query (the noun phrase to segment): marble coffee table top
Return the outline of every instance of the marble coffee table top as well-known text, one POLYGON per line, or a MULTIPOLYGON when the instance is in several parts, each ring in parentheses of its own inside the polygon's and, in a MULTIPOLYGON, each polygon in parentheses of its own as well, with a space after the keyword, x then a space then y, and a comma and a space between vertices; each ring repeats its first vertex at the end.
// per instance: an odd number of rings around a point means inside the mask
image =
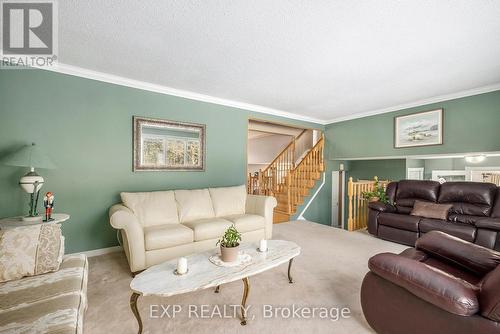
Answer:
POLYGON ((159 296, 166 297, 208 288, 213 287, 245 278, 265 271, 280 265, 299 255, 301 250, 299 246, 293 242, 281 240, 268 240, 268 251, 263 253, 257 251, 258 243, 240 244, 240 251, 252 256, 252 261, 236 267, 225 267, 217 266, 209 261, 209 257, 219 252, 218 248, 205 252, 191 255, 187 257, 188 265, 188 273, 181 275, 175 275, 174 272, 177 266, 177 259, 171 260, 151 267, 136 276, 130 284, 131 291, 144 296, 159 296))

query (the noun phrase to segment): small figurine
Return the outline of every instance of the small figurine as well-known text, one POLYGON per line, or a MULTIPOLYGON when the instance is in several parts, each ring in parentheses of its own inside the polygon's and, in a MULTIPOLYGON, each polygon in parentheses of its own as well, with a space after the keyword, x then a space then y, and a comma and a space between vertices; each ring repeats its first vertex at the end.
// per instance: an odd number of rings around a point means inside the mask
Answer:
POLYGON ((45 209, 45 218, 43 221, 45 222, 52 221, 55 220, 51 217, 53 208, 54 208, 54 204, 55 200, 54 201, 54 196, 51 192, 47 192, 45 196, 44 197, 44 201, 43 201, 45 209))

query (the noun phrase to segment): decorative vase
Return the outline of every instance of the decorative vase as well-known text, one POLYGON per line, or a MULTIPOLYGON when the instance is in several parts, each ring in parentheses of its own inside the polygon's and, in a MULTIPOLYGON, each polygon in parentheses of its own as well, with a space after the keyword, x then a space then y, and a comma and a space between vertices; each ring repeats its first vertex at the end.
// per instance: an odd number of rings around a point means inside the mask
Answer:
POLYGON ((369 202, 375 202, 379 201, 379 197, 371 197, 369 200, 369 202))
POLYGON ((221 260, 224 262, 233 262, 237 261, 239 252, 239 245, 238 245, 234 247, 225 247, 222 245, 220 246, 221 254, 221 260))

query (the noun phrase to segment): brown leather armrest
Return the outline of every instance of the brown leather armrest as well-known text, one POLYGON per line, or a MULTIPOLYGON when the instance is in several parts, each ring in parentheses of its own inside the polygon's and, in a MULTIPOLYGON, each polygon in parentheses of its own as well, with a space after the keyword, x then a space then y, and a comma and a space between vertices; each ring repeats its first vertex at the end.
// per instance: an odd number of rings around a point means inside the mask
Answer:
POLYGON ((458 279, 425 264, 399 255, 388 253, 384 253, 373 256, 369 261, 369 267, 372 272, 385 279, 405 289, 420 298, 442 309, 457 315, 468 316, 475 314, 479 311, 479 304, 477 296, 477 288, 465 281, 458 279))
POLYGON ((495 321, 500 321, 500 265, 494 270, 492 271, 483 279, 479 296, 480 305, 481 313, 483 316, 495 321))
POLYGON ((380 212, 389 212, 389 213, 397 211, 393 205, 387 204, 380 202, 376 201, 378 202, 369 202, 368 205, 369 208, 380 212))
POLYGON ((500 231, 500 218, 482 218, 484 219, 480 219, 475 223, 476 227, 481 228, 493 230, 498 231, 500 231))
POLYGON ((485 275, 496 267, 500 262, 500 253, 490 249, 477 245, 438 231, 431 231, 418 239, 415 244, 415 248, 424 252, 431 256, 459 266, 476 274, 481 277, 485 275))

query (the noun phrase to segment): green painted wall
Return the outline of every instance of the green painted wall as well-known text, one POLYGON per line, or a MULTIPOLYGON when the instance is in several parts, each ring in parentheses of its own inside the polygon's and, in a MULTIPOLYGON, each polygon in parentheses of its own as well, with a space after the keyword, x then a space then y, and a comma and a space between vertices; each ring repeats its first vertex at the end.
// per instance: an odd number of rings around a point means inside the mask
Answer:
POLYGON ((389 113, 351 120, 327 125, 326 130, 326 135, 330 143, 329 150, 329 157, 335 159, 426 154, 474 152, 481 151, 500 151, 500 91, 489 93, 421 106, 389 113), (395 116, 430 110, 444 108, 444 145, 397 149, 393 147, 393 137, 394 133, 393 126, 395 116))
MULTIPOLYGON (((246 180, 247 121, 250 117, 324 129, 320 125, 290 120, 228 107, 185 99, 41 70, 5 70, 0 72, 0 158, 27 143, 35 142, 49 154, 58 168, 54 170, 38 170, 46 181, 42 191, 54 191, 56 198, 56 212, 65 212, 71 214, 71 221, 62 225, 66 239, 66 252, 91 250, 116 245, 115 233, 108 223, 107 210, 113 204, 119 201, 119 191, 144 191, 244 184, 246 180), (133 115, 207 124, 207 156, 205 172, 132 172, 132 119, 133 115)), ((27 170, 0 165, 0 217, 20 215, 27 211, 27 196, 16 183, 27 170)), ((310 210, 323 210, 315 207, 310 210)))
POLYGON ((371 180, 375 175, 381 180, 398 180, 406 178, 406 159, 388 159, 386 160, 361 160, 351 161, 347 173, 347 177, 353 177, 353 180, 363 179, 364 180, 371 180))

